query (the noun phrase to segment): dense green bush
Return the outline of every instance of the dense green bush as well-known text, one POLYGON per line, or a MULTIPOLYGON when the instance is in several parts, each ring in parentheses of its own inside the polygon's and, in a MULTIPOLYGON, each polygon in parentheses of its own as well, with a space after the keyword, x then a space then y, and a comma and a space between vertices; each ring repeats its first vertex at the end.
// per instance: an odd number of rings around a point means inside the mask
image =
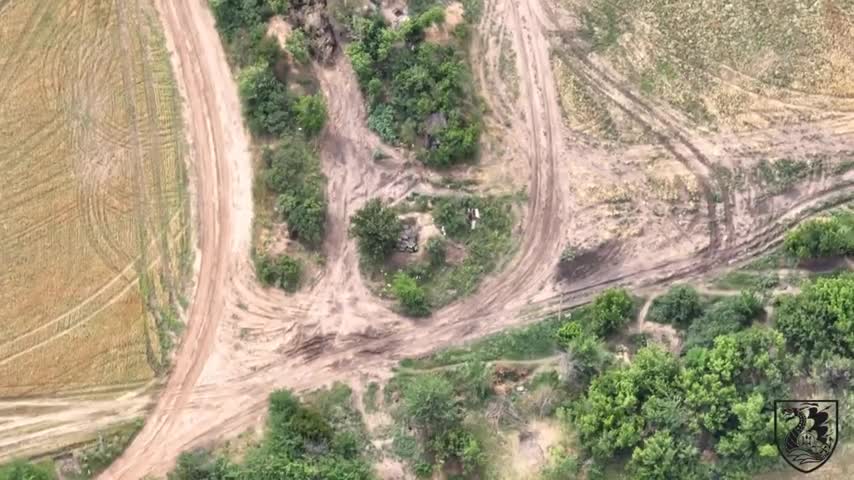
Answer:
POLYGON ((359 251, 363 260, 369 264, 375 265, 381 262, 393 249, 403 229, 403 225, 393 209, 386 206, 378 199, 371 199, 351 217, 351 234, 357 238, 359 251))
POLYGON ((397 29, 388 26, 380 16, 356 17, 353 21, 353 42, 348 46, 347 51, 369 106, 369 127, 378 133, 384 141, 395 144, 399 142, 418 145, 418 157, 430 166, 445 167, 475 155, 480 133, 479 121, 472 99, 471 77, 459 47, 438 45, 423 41, 423 31, 429 25, 443 20, 442 8, 432 8, 407 20, 397 29))
POLYGON ((57 477, 52 469, 42 465, 38 465, 27 462, 22 461, 14 461, 9 464, 4 465, 0 465, 0 480, 53 480, 57 477))
POLYGON ((257 135, 281 135, 291 128, 294 120, 293 107, 293 100, 288 93, 286 86, 277 79, 267 64, 255 64, 240 71, 238 78, 238 91, 243 107, 244 115, 251 131, 257 135))
POLYGON ((284 137, 275 147, 265 150, 262 157, 265 168, 262 175, 269 189, 278 195, 276 202, 277 210, 288 224, 290 234, 299 239, 308 246, 315 247, 320 244, 325 230, 326 210, 325 178, 321 171, 319 159, 311 146, 298 137, 284 137))
POLYGON ((258 255, 255 261, 256 274, 258 278, 264 285, 279 287, 288 292, 294 292, 298 289, 301 282, 302 272, 302 265, 298 260, 286 255, 281 255, 275 258, 264 255, 258 255))
POLYGON ((569 418, 578 431, 582 446, 592 456, 604 461, 625 453, 632 453, 627 469, 632 478, 707 478, 704 467, 699 463, 698 446, 710 441, 721 462, 716 468, 722 476, 741 475, 773 464, 777 458, 773 444, 771 398, 787 398, 789 379, 794 373, 792 360, 784 348, 784 339, 780 333, 770 329, 752 328, 737 334, 718 337, 711 348, 694 348, 680 360, 656 348, 641 349, 629 365, 610 369, 594 378, 583 398, 572 405, 569 418))
POLYGON ((854 213, 845 212, 830 217, 816 219, 805 222, 787 234, 784 241, 784 250, 791 257, 799 259, 810 259, 843 255, 854 255, 854 213))
POLYGON ((264 23, 274 14, 268 0, 211 0, 210 5, 213 12, 217 27, 220 32, 229 43, 241 30, 248 30, 264 23))
POLYGON ((294 106, 294 111, 297 124, 305 136, 312 137, 318 134, 323 128, 325 124, 327 116, 326 102, 320 93, 315 95, 305 95, 298 98, 294 106))
POLYGON ((266 432, 261 444, 251 449, 240 464, 230 462, 226 457, 216 457, 207 452, 197 451, 182 454, 175 469, 169 475, 169 480, 225 480, 242 479, 265 480, 297 479, 304 480, 370 480, 374 479, 371 467, 362 456, 363 447, 354 443, 351 433, 334 429, 323 413, 302 403, 288 391, 276 391, 270 397, 270 406, 266 432))
POLYGON ((402 309, 405 314, 416 317, 425 316, 430 314, 430 307, 425 292, 417 283, 415 279, 402 272, 398 272, 394 277, 391 286, 391 290, 400 303, 402 309))
POLYGON ((631 459, 626 468, 632 479, 641 480, 664 480, 669 478, 684 480, 697 480, 707 477, 703 474, 699 459, 699 451, 696 446, 682 438, 675 437, 668 431, 662 430, 645 439, 642 445, 633 450, 631 459))
POLYGON ((683 349, 688 350, 697 346, 711 346, 716 337, 739 331, 749 326, 754 319, 762 312, 762 306, 760 301, 753 293, 743 292, 736 296, 724 298, 716 302, 705 312, 703 316, 693 322, 688 328, 685 343, 683 349))
POLYGON ((802 354, 809 361, 823 362, 835 355, 854 359, 854 274, 846 274, 833 278, 822 278, 806 284, 799 295, 781 297, 775 316, 776 326, 785 337, 788 344, 792 350, 802 354))
POLYGON ((628 323, 634 307, 634 304, 631 297, 625 289, 608 289, 598 296, 592 303, 590 313, 590 318, 592 322, 593 330, 598 336, 605 336, 618 330, 628 323))
POLYGON ((292 31, 285 42, 285 48, 295 61, 301 64, 307 64, 310 60, 307 40, 305 34, 302 29, 298 28, 292 31))
POLYGON ((650 308, 647 317, 649 320, 661 323, 669 323, 685 328, 695 319, 702 315, 703 311, 699 295, 692 287, 685 285, 678 285, 669 289, 667 293, 655 299, 650 308))
POLYGON ((404 385, 402 396, 402 412, 409 421, 422 432, 430 440, 441 436, 455 427, 460 419, 460 414, 454 395, 453 386, 444 378, 438 375, 423 375, 414 378, 404 385))

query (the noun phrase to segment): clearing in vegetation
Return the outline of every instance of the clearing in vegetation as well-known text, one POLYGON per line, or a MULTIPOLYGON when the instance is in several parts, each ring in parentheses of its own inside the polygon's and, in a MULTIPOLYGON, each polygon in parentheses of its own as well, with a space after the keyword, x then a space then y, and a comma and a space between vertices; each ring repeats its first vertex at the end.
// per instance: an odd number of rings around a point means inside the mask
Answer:
POLYGON ((156 15, 147 1, 65 0, 50 2, 12 0, 0 3, 0 147, 0 337, 0 397, 40 395, 110 386, 123 387, 148 381, 168 368, 168 354, 180 325, 179 303, 186 307, 182 292, 190 266, 189 214, 179 100, 156 15))
POLYGON ((484 277, 498 268, 514 247, 512 228, 514 219, 513 208, 515 196, 455 196, 433 197, 418 194, 394 206, 384 206, 377 198, 369 202, 353 216, 351 232, 358 240, 364 271, 371 281, 379 283, 377 289, 380 296, 397 299, 402 313, 415 317, 428 315, 431 311, 474 292, 484 277))

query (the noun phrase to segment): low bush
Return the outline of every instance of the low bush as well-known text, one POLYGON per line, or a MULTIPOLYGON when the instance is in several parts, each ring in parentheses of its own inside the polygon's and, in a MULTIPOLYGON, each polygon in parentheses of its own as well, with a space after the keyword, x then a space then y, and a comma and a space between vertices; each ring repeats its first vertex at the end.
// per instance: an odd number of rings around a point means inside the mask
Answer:
POLYGON ((299 137, 284 137, 275 147, 265 150, 262 157, 265 168, 262 175, 269 190, 277 195, 276 208, 288 225, 290 234, 310 247, 317 247, 321 242, 325 231, 326 209, 325 178, 321 171, 319 159, 313 148, 299 137))
POLYGON ((242 103, 244 114, 250 130, 257 135, 270 135, 279 136, 291 129, 294 123, 293 100, 285 85, 278 80, 268 65, 259 63, 241 70, 238 76, 238 92, 242 103))
POLYGON ((264 255, 258 255, 255 261, 256 275, 263 285, 279 287, 288 292, 294 292, 298 289, 301 282, 302 272, 302 265, 298 260, 286 255, 281 255, 275 258, 264 255))
POLYGON ((311 137, 319 134, 325 124, 327 116, 326 102, 320 93, 315 95, 307 95, 299 97, 294 106, 294 111, 297 125, 304 135, 311 137))
POLYGON ((599 336, 605 336, 618 330, 628 323, 634 307, 634 303, 631 297, 625 289, 608 289, 598 296, 592 303, 590 310, 590 318, 593 327, 593 331, 599 336))
POLYGON ((811 220, 804 223, 789 232, 784 239, 784 251, 791 257, 802 260, 854 254, 854 213, 846 212, 829 217, 811 220))
POLYGON ((715 338, 722 335, 733 333, 748 327, 751 323, 762 311, 762 304, 753 293, 743 292, 738 295, 722 299, 716 302, 707 310, 703 316, 691 323, 687 330, 685 343, 683 347, 686 351, 697 346, 711 346, 715 338))
POLYGON ((702 315, 703 311, 699 295, 692 287, 685 285, 678 285, 669 289, 667 293, 659 297, 654 300, 646 318, 654 322, 673 324, 680 327, 687 327, 695 319, 702 315))
POLYGON ((305 34, 302 29, 297 28, 292 31, 285 42, 285 48, 287 51, 296 62, 302 64, 307 64, 310 59, 307 40, 305 34))
POLYGON ((426 244, 426 249, 429 262, 432 268, 440 267, 445 264, 447 252, 447 241, 441 237, 431 237, 426 244))
POLYGON ((415 279, 402 272, 398 272, 393 279, 391 288, 393 293, 398 300, 403 311, 407 315, 417 317, 425 316, 430 314, 430 307, 424 290, 417 283, 415 279))

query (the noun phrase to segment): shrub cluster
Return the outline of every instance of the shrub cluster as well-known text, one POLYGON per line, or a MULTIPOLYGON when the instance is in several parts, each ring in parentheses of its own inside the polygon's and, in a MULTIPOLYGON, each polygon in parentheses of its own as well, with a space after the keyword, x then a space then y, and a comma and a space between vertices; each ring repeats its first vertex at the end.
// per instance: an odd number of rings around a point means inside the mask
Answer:
POLYGON ((350 232, 357 239, 359 251, 363 261, 370 265, 376 265, 382 262, 393 249, 403 228, 402 224, 395 211, 378 199, 371 199, 352 216, 350 232))
POLYGON ((829 217, 807 221, 791 231, 786 236, 784 242, 784 250, 790 257, 803 260, 844 255, 854 255, 854 213, 845 212, 829 217))
POLYGON ((417 146, 418 157, 428 166, 445 167, 475 155, 480 133, 479 119, 472 101, 471 76, 459 47, 450 45, 438 45, 424 41, 424 29, 434 23, 443 22, 444 11, 439 7, 434 7, 406 21, 396 29, 391 27, 378 15, 353 18, 353 40, 347 51, 369 106, 369 127, 380 135, 387 143, 417 146))
POLYGON ((302 403, 288 391, 277 391, 270 396, 267 429, 261 445, 250 450, 242 463, 235 463, 222 456, 216 456, 204 450, 185 452, 179 457, 176 467, 168 476, 168 480, 222 480, 242 478, 260 480, 271 480, 287 478, 313 480, 373 480, 372 467, 363 459, 361 446, 351 432, 336 430, 321 412, 302 403))
POLYGON ((288 292, 294 292, 298 289, 301 282, 302 274, 302 265, 298 260, 286 255, 281 255, 277 257, 272 257, 265 255, 258 255, 255 260, 256 274, 258 278, 264 285, 278 287, 288 292))
POLYGON ((297 136, 287 136, 273 147, 265 150, 262 157, 264 168, 261 174, 269 190, 277 195, 276 208, 288 225, 290 234, 299 239, 308 246, 315 247, 319 245, 324 235, 327 205, 325 187, 325 178, 322 173, 318 157, 313 147, 297 136))

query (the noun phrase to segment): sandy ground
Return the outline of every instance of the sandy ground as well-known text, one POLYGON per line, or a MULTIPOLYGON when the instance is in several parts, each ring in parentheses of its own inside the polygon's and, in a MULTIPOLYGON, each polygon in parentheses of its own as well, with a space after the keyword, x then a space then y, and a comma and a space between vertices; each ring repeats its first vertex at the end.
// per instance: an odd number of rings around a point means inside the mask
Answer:
MULTIPOLYGON (((328 260, 319 282, 292 297, 256 285, 249 258, 252 205, 249 137, 242 124, 236 90, 208 8, 202 0, 179 2, 157 1, 184 101, 186 129, 190 139, 199 231, 198 278, 185 336, 175 358, 173 371, 141 433, 120 459, 101 476, 106 479, 139 479, 148 474, 164 475, 181 451, 235 436, 264 419, 267 394, 276 388, 311 389, 339 380, 347 381, 366 376, 381 381, 397 361, 538 319, 548 312, 582 303, 606 286, 625 285, 640 289, 678 278, 688 278, 755 255, 776 244, 788 225, 853 194, 854 172, 817 177, 806 187, 760 204, 749 193, 727 193, 723 202, 706 202, 684 232, 667 227, 633 229, 634 237, 622 240, 589 275, 571 282, 556 282, 555 265, 565 243, 593 236, 602 228, 601 210, 584 206, 584 192, 576 186, 583 176, 608 175, 603 166, 658 149, 671 153, 710 189, 709 163, 737 155, 750 156, 757 150, 773 148, 775 152, 854 149, 852 114, 841 112, 829 123, 755 132, 743 137, 716 137, 684 130, 675 113, 635 95, 604 67, 578 60, 578 71, 592 79, 614 100, 660 136, 660 144, 613 151, 585 145, 563 126, 548 50, 552 16, 535 0, 488 0, 480 28, 500 24, 499 35, 509 34, 515 51, 520 93, 516 101, 499 89, 482 89, 492 113, 487 127, 504 140, 518 177, 527 177, 527 203, 521 219, 519 249, 502 273, 487 279, 473 296, 416 322, 399 317, 369 292, 359 274, 355 244, 347 236, 348 216, 371 196, 397 199, 420 187, 425 171, 407 165, 403 154, 386 148, 391 158, 379 164, 369 159, 380 141, 366 127, 364 105, 354 76, 346 60, 330 68, 316 67, 321 87, 328 99, 330 120, 322 139, 322 162, 328 178, 329 221, 324 249, 328 260), (660 235, 674 239, 670 248, 661 248, 660 235)), ((489 34, 476 42, 476 75, 481 83, 495 77, 498 44, 489 34)), ((87 416, 77 412, 95 405, 66 410, 66 428, 92 429, 87 416)), ((33 435, 26 440, 33 449, 50 438, 33 435)), ((104 416, 124 405, 117 402, 100 411, 104 416)))

